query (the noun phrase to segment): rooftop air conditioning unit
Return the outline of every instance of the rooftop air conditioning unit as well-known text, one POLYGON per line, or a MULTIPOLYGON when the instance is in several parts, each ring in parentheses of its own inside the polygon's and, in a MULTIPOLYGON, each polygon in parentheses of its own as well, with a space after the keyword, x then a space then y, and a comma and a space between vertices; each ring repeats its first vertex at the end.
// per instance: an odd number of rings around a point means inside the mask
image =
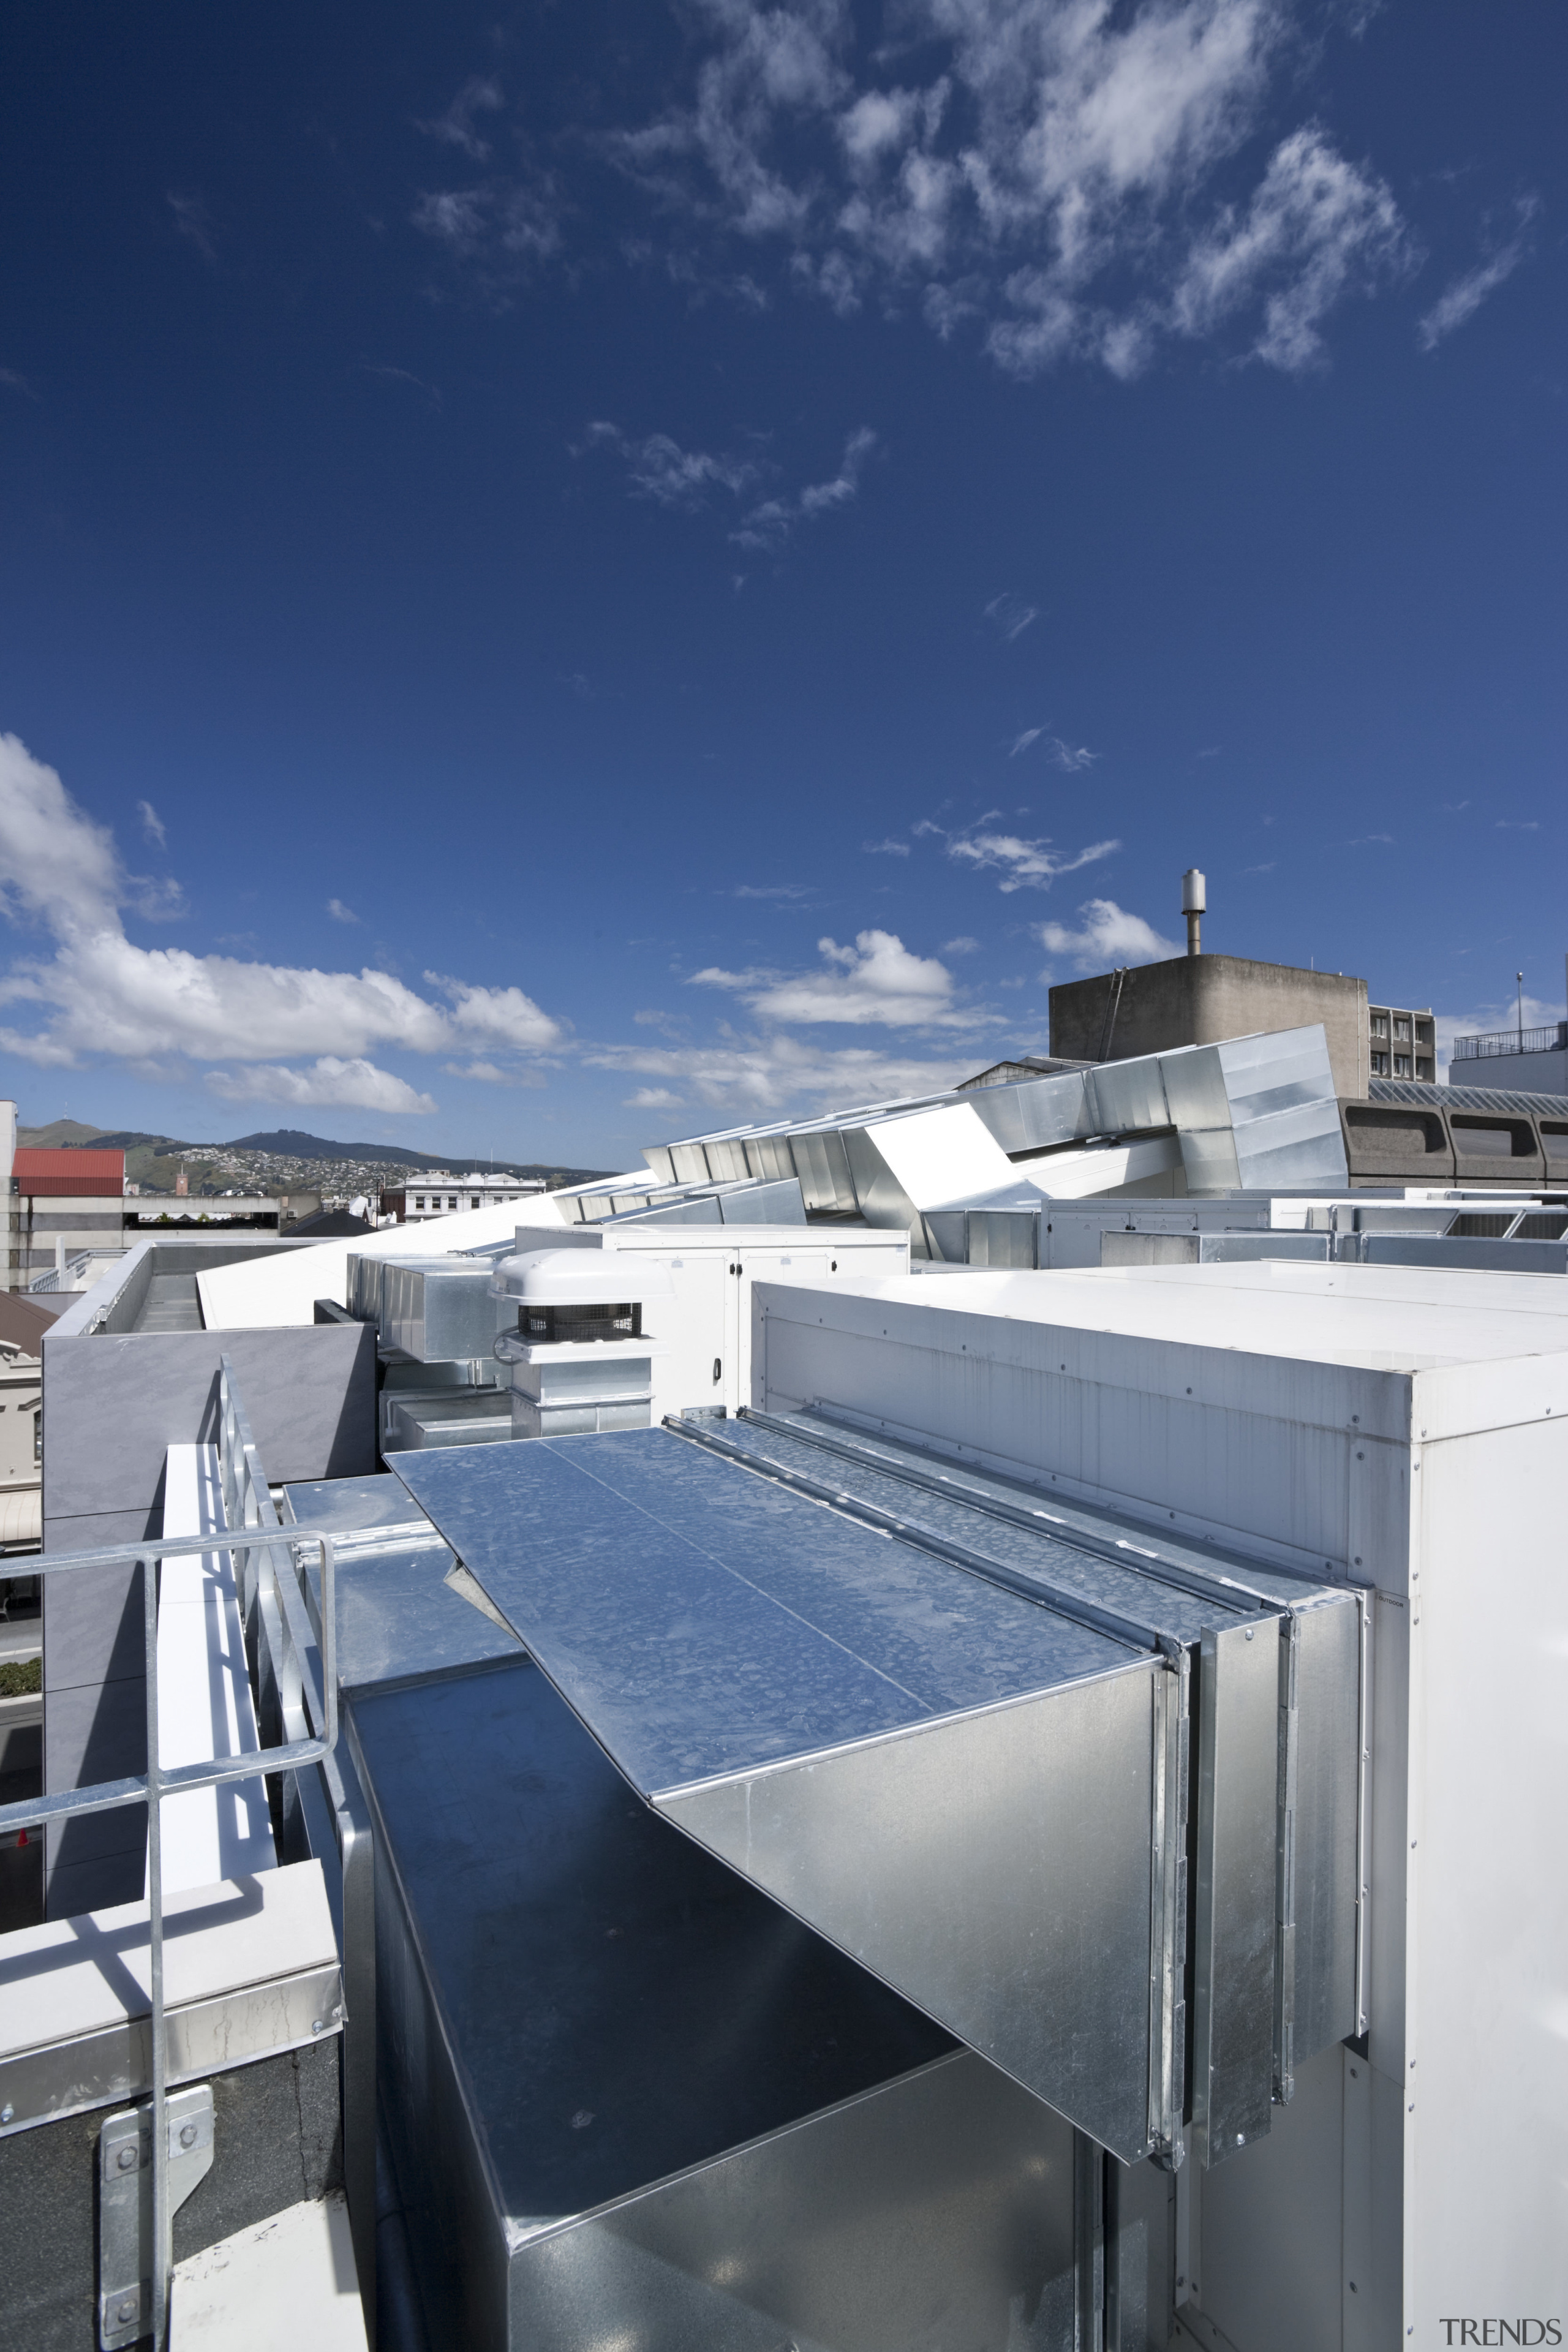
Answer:
POLYGON ((665 1265, 654 1260, 639 1262, 623 1254, 560 1249, 529 1253, 500 1261, 491 1286, 491 1296, 518 1318, 494 1342, 494 1356, 509 1371, 513 1436, 520 1438, 577 1434, 649 1426, 653 1358, 668 1349, 643 1331, 643 1307, 648 1299, 673 1299, 673 1285, 665 1265))

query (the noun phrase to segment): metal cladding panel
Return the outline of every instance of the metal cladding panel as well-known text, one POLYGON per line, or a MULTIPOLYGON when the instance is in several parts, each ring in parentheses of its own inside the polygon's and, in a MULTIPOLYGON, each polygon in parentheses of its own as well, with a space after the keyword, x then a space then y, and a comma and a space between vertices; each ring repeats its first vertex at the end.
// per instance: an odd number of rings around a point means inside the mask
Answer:
POLYGON ((673 1173, 673 1181, 679 1183, 698 1183, 709 1181, 710 1173, 704 1148, 700 1141, 678 1142, 668 1147, 673 1173))
POLYGON ((743 1141, 738 1138, 716 1138, 704 1146, 709 1175, 716 1181, 743 1181, 751 1174, 746 1163, 743 1141))
POLYGON ((786 2335, 806 2352, 944 2352, 987 2344, 1018 2352, 1070 2352, 1072 2247, 1071 2137, 1062 2122, 641 1806, 529 1661, 355 1697, 349 1733, 375 1818, 382 2090, 433 2341, 520 2352, 690 2346, 697 2352, 775 2352, 786 2335))
POLYGON ((1279 1804, 1279 1620, 1204 1632, 1199 1682, 1199 1743, 1194 1961, 1194 2041, 1191 2087, 1194 2144, 1205 2168, 1233 2155, 1269 2131, 1274 2062, 1279 1804))
POLYGON ((947 2352, 953 2344, 1006 2347, 1008 2352, 1073 2352, 1073 2136, 1065 2122, 968 2053, 960 2053, 888 2086, 524 2248, 512 2263, 511 2344, 531 2352, 592 2347, 689 2347, 698 2352, 947 2352))
POLYGON ((806 1224, 806 1208, 798 1181, 792 1178, 774 1181, 752 1181, 743 1189, 724 1192, 721 1198, 721 1219, 726 1225, 756 1225, 806 1224))
POLYGON ((1015 1084, 978 1089, 965 1099, 1004 1150, 1010 1154, 1029 1152, 1079 1139, 1097 1130, 1089 1109, 1084 1073, 1068 1072, 1015 1084))
POLYGON ((1231 1114, 1219 1047, 1209 1045, 1175 1049, 1159 1056, 1169 1118, 1184 1135, 1189 1130, 1199 1132, 1230 1127, 1231 1114))
POLYGON ((1152 1055, 1118 1063, 1102 1064, 1089 1072, 1086 1078, 1089 1113, 1094 1133, 1108 1134, 1165 1128, 1173 1123, 1165 1093, 1160 1056, 1152 1055))
POLYGON ((1128 1646, 744 1473, 660 1429, 591 1443, 536 1444, 398 1462, 396 1472, 633 1785, 648 1798, 1100 1674, 1129 1662, 1128 1646))
POLYGON ((967 1100, 918 1110, 878 1122, 868 1132, 880 1157, 917 1209, 938 1207, 1017 1181, 1007 1158, 967 1100))
POLYGON ((823 1757, 659 1798, 666 1816, 1127 2162, 1148 2151, 1153 1676, 1166 1670, 1147 1659, 1095 1680, 823 1757))
POLYGON ((1349 1593, 1321 1596, 1299 1608, 1294 1617, 1296 1746, 1288 1916, 1293 1941, 1292 2064, 1301 2064, 1330 2044, 1358 2032, 1357 1950, 1361 1634, 1358 1601, 1349 1593))
POLYGON ((505 1311, 489 1293, 493 1273, 489 1261, 447 1261, 440 1265, 416 1265, 388 1261, 384 1280, 381 1329, 384 1341, 426 1363, 488 1359, 505 1311))
POLYGON ((1227 1126, 1205 1129, 1182 1128, 1179 1131, 1182 1161, 1189 1194, 1216 1194, 1237 1189, 1241 1180, 1233 1130, 1227 1126))
POLYGON ((1148 2149, 1153 1678, 1169 1671, 1155 1656, 739 1469, 663 1431, 399 1461, 405 1481, 519 1637, 633 1786, 683 1828, 1125 2158, 1148 2149))
POLYGON ((843 1140, 859 1215, 870 1225, 885 1228, 902 1228, 910 1231, 911 1240, 920 1228, 920 1213, 881 1155, 870 1133, 862 1128, 844 1130, 843 1140))
POLYGON ((788 1136, 783 1133, 773 1133, 746 1139, 745 1150, 749 1172, 755 1177, 778 1181, 795 1177, 795 1171, 788 1136))

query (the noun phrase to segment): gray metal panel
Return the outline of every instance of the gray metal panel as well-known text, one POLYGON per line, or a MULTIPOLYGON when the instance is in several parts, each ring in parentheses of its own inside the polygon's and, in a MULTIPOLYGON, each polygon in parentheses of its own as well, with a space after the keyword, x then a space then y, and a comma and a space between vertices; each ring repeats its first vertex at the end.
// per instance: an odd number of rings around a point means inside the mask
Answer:
POLYGON ((1128 1647, 742 1472, 661 1429, 609 1437, 399 1459, 396 1471, 566 1697, 636 1787, 648 1797, 1104 1672, 1128 1662, 1128 1647))
POLYGON ((1094 1134, 1112 1134, 1127 1131, 1166 1129, 1173 1123, 1159 1056, 1147 1056, 1100 1065, 1087 1074, 1088 1109, 1094 1134))
POLYGON ((447 1261, 440 1265, 388 1261, 383 1279, 380 1326, 383 1341, 426 1363, 487 1358, 506 1309, 489 1294, 492 1272, 488 1261, 447 1261))
POLYGON ((1357 2032, 1355 1942, 1359 1892, 1357 1843, 1360 1730, 1360 1617, 1356 1598, 1347 1594, 1321 1596, 1301 1607, 1295 1615, 1297 1751, 1291 1862, 1293 1944, 1293 2064, 1300 2065, 1331 2042, 1357 2032))
POLYGON ((1089 1108, 1083 1072, 1067 1072, 1014 1084, 977 1089, 963 1097, 1005 1151, 1015 1155, 1076 1141, 1097 1130, 1089 1108))
POLYGON ((382 2086, 433 2341, 522 2352, 581 2352, 587 2345, 776 2352, 787 2334, 806 2352, 946 2352, 986 2344, 1017 2352, 1070 2352, 1070 2139, 1063 2124, 914 2011, 639 1806, 538 1674, 521 1660, 510 1669, 356 1698, 349 1710, 350 1736, 376 1817, 382 2086))
MULTIPOLYGON (((512 2266, 512 2343, 531 2352, 587 2346, 680 2347, 695 2352, 931 2352, 986 2346, 1011 2352, 1073 2352, 1072 2131, 1061 2119, 965 2052, 899 2081, 527 2247, 512 2266)), ((1121 2352, 1142 2352, 1146 2338, 1123 2330, 1121 2352)))
POLYGON ((1152 1677, 1169 1671, 1150 1659, 1087 1683, 849 1749, 658 1799, 666 1815, 1126 2161, 1148 2150, 1152 1677))
POLYGON ((1562 1274, 1568 1270, 1568 1243, 1391 1233, 1363 1233, 1359 1238, 1358 1260, 1363 1264, 1440 1267, 1526 1274, 1562 1274))
POLYGON ((921 1229, 920 1213, 893 1174, 865 1129, 847 1129, 843 1140, 859 1213, 868 1225, 889 1229, 903 1228, 910 1230, 912 1252, 915 1235, 921 1229))
POLYGON ((1274 2051, 1280 1621, 1264 1619, 1258 1625, 1204 1632, 1199 1681, 1199 1746, 1194 1963, 1194 2047, 1191 2089, 1194 2146, 1205 2167, 1213 2165, 1269 2131, 1274 2051))
POLYGON ((794 1177, 775 1181, 749 1182, 744 1189, 727 1191, 719 1197, 721 1218, 726 1224, 805 1224, 806 1207, 799 1182, 794 1177))

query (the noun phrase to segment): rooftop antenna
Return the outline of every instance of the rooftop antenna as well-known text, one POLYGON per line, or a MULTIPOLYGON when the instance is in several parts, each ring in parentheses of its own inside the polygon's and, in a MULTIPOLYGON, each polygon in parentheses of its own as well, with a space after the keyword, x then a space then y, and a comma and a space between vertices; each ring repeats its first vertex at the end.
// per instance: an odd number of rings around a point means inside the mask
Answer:
POLYGON ((1187 955, 1195 958, 1201 953, 1201 918, 1206 908, 1205 877, 1194 866, 1184 873, 1183 878, 1183 910, 1185 916, 1187 929, 1187 955))

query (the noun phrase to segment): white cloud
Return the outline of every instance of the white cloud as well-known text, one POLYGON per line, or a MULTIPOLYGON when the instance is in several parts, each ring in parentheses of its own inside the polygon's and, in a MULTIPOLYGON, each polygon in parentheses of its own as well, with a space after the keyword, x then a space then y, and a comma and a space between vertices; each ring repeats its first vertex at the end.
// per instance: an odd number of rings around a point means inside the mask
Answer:
POLYGON ((205 199, 198 194, 169 192, 166 197, 177 234, 192 245, 209 264, 216 264, 217 257, 215 236, 205 199))
POLYGON ((1026 750, 1038 739, 1043 731, 1042 728, 1035 727, 1026 730, 1018 735, 1012 743, 1009 753, 1009 758, 1015 758, 1026 750))
POLYGON ((638 442, 627 438, 615 424, 600 420, 587 425, 585 446, 609 448, 625 461, 633 493, 669 507, 692 507, 701 504, 715 488, 736 495, 754 485, 760 478, 760 467, 753 461, 697 450, 683 450, 669 436, 658 432, 638 442))
POLYGON ((860 931, 852 946, 840 946, 829 937, 817 941, 824 968, 793 975, 753 970, 733 973, 713 966, 693 975, 691 984, 721 989, 738 993, 767 1025, 792 1024, 849 1023, 893 1026, 973 1027, 985 1017, 955 1003, 952 978, 939 960, 916 956, 894 935, 878 929, 860 931))
POLYGON ((663 1110, 692 1098, 742 1120, 773 1115, 799 1101, 824 1111, 945 1089, 974 1071, 974 1056, 930 1060, 892 1055, 872 1047, 824 1048, 782 1033, 701 1046, 609 1045, 590 1050, 584 1057, 591 1066, 652 1080, 635 1107, 663 1110))
POLYGON ((1182 954, 1181 946, 1163 938, 1142 919, 1120 908, 1113 900, 1095 898, 1079 908, 1082 927, 1076 930, 1050 921, 1037 927, 1037 935, 1050 954, 1071 957, 1085 970, 1101 970, 1112 965, 1163 961, 1182 954))
POLYGON ((563 224, 567 205, 552 174, 537 170, 522 179, 496 176, 471 187, 427 191, 419 195, 411 217, 414 226, 445 250, 449 258, 472 269, 483 291, 503 300, 509 289, 560 254, 563 243, 563 224))
POLYGON ((1085 747, 1071 747, 1059 737, 1054 737, 1049 756, 1053 763, 1065 772, 1075 773, 1089 770, 1102 755, 1085 747))
POLYGON ((1006 895, 1024 887, 1049 887, 1057 877, 1108 857, 1121 848, 1120 840, 1110 839, 1093 844, 1069 856, 1052 849, 1048 838, 1030 839, 990 829, 991 820, 984 819, 971 831, 946 837, 946 856, 975 871, 999 871, 1003 877, 998 887, 1006 895))
POLYGON ((981 943, 973 937, 963 935, 942 943, 941 952, 945 955, 977 953, 981 943))
POLYGON ((464 86, 443 114, 433 121, 421 122, 418 127, 432 138, 458 147, 477 163, 489 160, 490 145, 478 131, 477 118, 500 110, 504 102, 500 88, 493 79, 474 76, 464 86))
POLYGON ((134 1063, 175 1056, 227 1065, 304 1055, 321 1057, 305 1076, 288 1069, 268 1082, 278 1087, 347 1085, 396 1091, 405 1083, 375 1071, 363 1057, 376 1046, 393 1045, 421 1054, 486 1045, 532 1053, 559 1040, 560 1027, 518 988, 492 989, 445 979, 437 982, 448 1003, 436 1004, 384 971, 331 972, 172 949, 145 950, 126 938, 119 908, 137 902, 138 883, 121 868, 110 834, 73 803, 57 773, 30 755, 16 737, 0 735, 0 906, 14 923, 29 923, 51 935, 54 953, 21 958, 0 983, 0 1003, 35 1009, 37 1028, 5 1032, 7 1049, 42 1066, 65 1066, 105 1054, 134 1063))
POLYGON ((259 1101, 300 1108, 359 1108, 385 1113, 430 1114, 437 1108, 436 1102, 397 1076, 360 1057, 346 1060, 325 1055, 304 1072, 266 1064, 232 1073, 216 1069, 206 1074, 206 1084, 215 1094, 227 1101, 259 1101))
MULTIPOLYGON (((1292 371, 1321 356, 1322 321, 1336 301, 1380 284, 1403 259, 1403 226, 1388 189, 1310 124, 1281 142, 1249 198, 1233 194, 1237 154, 1258 132, 1297 37, 1288 0, 905 0, 896 49, 870 50, 858 70, 856 16, 845 0, 700 0, 689 13, 700 43, 694 88, 683 103, 604 148, 655 200, 690 275, 695 240, 717 247, 725 236, 778 248, 790 278, 847 317, 870 301, 916 307, 942 336, 973 319, 999 365, 1022 376, 1074 358, 1132 377, 1171 333, 1213 335, 1239 317, 1258 357, 1292 371), (918 81, 884 79, 889 58, 923 68, 918 81)), ((731 265, 715 250, 708 273, 717 282, 731 265)))
POLYGON ((861 845, 864 854, 881 855, 907 857, 911 854, 911 845, 907 842, 890 836, 879 841, 866 841, 861 845))
POLYGON ((1524 257, 1528 245, 1523 231, 1538 208, 1538 201, 1532 197, 1523 200, 1519 206, 1521 223, 1521 234, 1450 284, 1434 306, 1419 320, 1417 332, 1422 350, 1429 353, 1452 332, 1468 321, 1488 296, 1510 278, 1524 257))
POLYGON ((326 902, 326 911, 336 920, 346 925, 358 925, 360 919, 355 912, 334 896, 326 902))
POLYGON ((1005 643, 1013 643, 1039 617, 1037 609, 1007 592, 994 598, 984 607, 984 614, 1005 643))
POLYGON ((625 1098, 626 1107, 639 1108, 678 1108, 681 1107, 681 1097, 666 1087, 642 1087, 625 1098))
POLYGON ((768 499, 749 511, 731 536, 733 542, 766 552, 777 551, 798 525, 845 506, 857 497, 864 466, 878 445, 878 435, 869 427, 860 427, 848 436, 837 473, 827 480, 805 487, 796 496, 768 499))
POLYGON ((1410 256, 1405 226, 1388 185, 1342 158, 1316 128, 1297 131, 1277 149, 1244 216, 1226 209, 1210 232, 1194 247, 1174 292, 1173 314, 1177 330, 1190 336, 1207 335, 1223 320, 1265 295, 1262 325, 1253 348, 1257 356, 1288 372, 1300 372, 1324 357, 1321 327, 1328 311, 1350 290, 1366 291, 1407 266, 1410 256))
POLYGON ((161 848, 166 846, 166 830, 163 823, 150 802, 142 798, 136 803, 137 813, 145 837, 161 848))
POLYGON ((472 1081, 507 1086, 542 1086, 545 1080, 539 1072, 528 1066, 505 1068, 487 1059, 476 1058, 467 1063, 447 1062, 442 1066, 447 1075, 472 1081))

